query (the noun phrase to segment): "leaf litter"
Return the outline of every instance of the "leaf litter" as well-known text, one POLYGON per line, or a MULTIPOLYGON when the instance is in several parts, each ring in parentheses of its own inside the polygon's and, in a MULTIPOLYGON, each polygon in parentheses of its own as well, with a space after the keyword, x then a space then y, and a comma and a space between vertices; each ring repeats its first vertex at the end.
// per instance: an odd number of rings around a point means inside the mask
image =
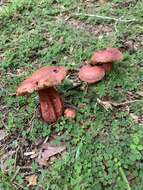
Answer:
POLYGON ((35 160, 40 164, 38 165, 48 166, 49 162, 48 164, 48 161, 52 161, 49 163, 53 163, 53 162, 56 158, 57 155, 65 153, 66 149, 66 146, 64 145, 60 145, 58 146, 52 145, 49 143, 44 143, 41 147, 41 149, 40 149, 38 158, 35 160))
POLYGON ((0 141, 4 139, 7 135, 6 131, 4 130, 0 130, 0 141))
POLYGON ((30 176, 26 176, 25 179, 28 183, 28 186, 36 186, 37 184, 38 176, 36 175, 28 175, 30 176))

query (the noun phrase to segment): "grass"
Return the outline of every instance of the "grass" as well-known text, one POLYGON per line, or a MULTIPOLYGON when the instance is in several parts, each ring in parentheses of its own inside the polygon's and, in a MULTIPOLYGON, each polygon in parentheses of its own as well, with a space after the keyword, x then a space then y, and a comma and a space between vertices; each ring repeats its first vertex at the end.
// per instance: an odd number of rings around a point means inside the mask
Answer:
POLYGON ((0 58, 1 62, 0 67, 1 80, 0 85, 0 129, 6 130, 9 135, 8 141, 3 141, 0 151, 0 155, 3 150, 6 155, 8 151, 16 150, 19 146, 24 151, 28 150, 30 151, 37 141, 51 136, 56 133, 61 134, 58 141, 67 143, 67 154, 62 158, 56 160, 52 168, 41 168, 33 159, 28 162, 24 156, 18 160, 14 157, 7 159, 7 165, 6 169, 1 168, 0 173, 0 188, 5 189, 28 189, 25 179, 25 171, 21 171, 15 176, 18 167, 26 166, 29 164, 32 168, 30 172, 38 175, 38 184, 34 189, 65 190, 126 190, 132 189, 137 190, 142 190, 143 184, 143 134, 142 125, 143 109, 142 102, 137 102, 111 110, 107 110, 97 102, 97 98, 104 100, 113 100, 116 102, 124 102, 132 99, 141 98, 137 96, 138 91, 142 91, 143 77, 143 70, 142 66, 143 54, 142 43, 143 37, 142 16, 143 8, 139 0, 136 4, 133 0, 128 3, 118 0, 114 0, 104 6, 99 6, 98 2, 88 2, 80 0, 76 1, 60 0, 59 1, 47 0, 40 1, 34 0, 22 0, 20 1, 15 1, 7 6, 1 8, 0 19, 0 23, 1 27, 0 32, 1 39, 0 44, 0 58), (114 69, 104 80, 97 84, 89 87, 89 91, 86 95, 84 92, 84 85, 77 89, 67 90, 73 86, 73 79, 66 79, 64 84, 58 88, 64 95, 66 104, 75 105, 78 111, 76 120, 69 121, 63 117, 57 122, 55 129, 48 124, 44 123, 38 116, 38 111, 36 111, 38 104, 38 99, 36 93, 29 97, 16 97, 15 92, 20 82, 38 68, 47 65, 64 65, 73 72, 77 72, 84 61, 89 59, 94 51, 109 46, 119 47, 124 54, 124 60, 114 64, 114 69), (111 31, 101 32, 99 31, 96 35, 91 32, 86 30, 87 23, 93 27, 93 30, 97 30, 98 26, 108 27, 111 31), (69 24, 69 19, 74 19, 74 22, 85 23, 85 29, 79 29, 69 24), (102 15, 103 18, 86 16, 86 14, 102 15), (131 113, 139 118, 137 123, 132 116, 131 113), (118 21, 110 19, 106 19, 106 17, 119 19, 118 21), (83 14, 79 16, 75 15, 78 11, 83 14), (125 19, 134 21, 124 22, 125 19), (4 151, 2 147, 7 147, 4 151), (10 146, 7 144, 10 140, 10 146))

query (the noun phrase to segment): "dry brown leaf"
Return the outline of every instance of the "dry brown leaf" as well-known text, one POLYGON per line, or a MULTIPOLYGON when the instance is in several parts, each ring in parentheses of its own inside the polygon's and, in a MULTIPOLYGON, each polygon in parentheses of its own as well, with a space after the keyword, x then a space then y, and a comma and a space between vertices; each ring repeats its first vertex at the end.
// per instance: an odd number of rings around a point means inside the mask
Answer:
POLYGON ((42 158, 45 160, 47 160, 51 157, 58 154, 62 153, 66 148, 65 146, 53 146, 47 143, 43 146, 46 148, 43 152, 42 154, 42 158))
POLYGON ((48 143, 44 143, 41 148, 42 148, 43 152, 41 153, 41 157, 37 158, 36 157, 36 161, 39 165, 44 166, 48 166, 49 164, 49 160, 51 165, 56 158, 55 155, 62 153, 63 155, 66 149, 66 146, 53 146, 48 143))
POLYGON ((48 166, 48 164, 47 160, 40 158, 36 158, 36 162, 41 166, 48 166))
POLYGON ((0 141, 4 139, 7 135, 6 131, 4 130, 0 130, 0 141))
POLYGON ((25 179, 28 183, 28 186, 36 186, 37 184, 38 176, 34 175, 29 175, 31 176, 26 176, 25 179))
POLYGON ((98 98, 97 101, 100 105, 104 107, 107 111, 110 109, 112 110, 113 108, 112 107, 112 103, 109 101, 103 101, 98 98))
POLYGON ((140 118, 136 115, 132 113, 130 113, 130 115, 136 124, 137 122, 138 124, 139 119, 140 118))

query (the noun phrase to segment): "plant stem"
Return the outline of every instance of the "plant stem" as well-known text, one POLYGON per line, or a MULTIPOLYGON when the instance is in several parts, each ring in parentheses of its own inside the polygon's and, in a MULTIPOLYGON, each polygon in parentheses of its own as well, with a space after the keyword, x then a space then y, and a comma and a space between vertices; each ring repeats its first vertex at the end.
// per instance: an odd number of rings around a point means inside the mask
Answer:
POLYGON ((127 190, 131 190, 131 188, 126 176, 122 167, 119 167, 119 170, 123 180, 125 182, 127 186, 127 190))

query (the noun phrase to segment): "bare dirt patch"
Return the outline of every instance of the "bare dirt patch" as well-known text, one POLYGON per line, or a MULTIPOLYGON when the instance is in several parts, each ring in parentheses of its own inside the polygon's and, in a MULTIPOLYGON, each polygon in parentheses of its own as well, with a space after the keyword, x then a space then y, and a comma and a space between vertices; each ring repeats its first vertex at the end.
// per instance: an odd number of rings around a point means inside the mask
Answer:
POLYGON ((105 34, 107 34, 108 36, 108 34, 113 32, 113 28, 112 25, 107 25, 101 24, 97 25, 93 25, 89 23, 78 20, 73 18, 68 18, 70 19, 63 17, 59 17, 58 16, 57 21, 64 21, 66 25, 67 24, 69 26, 78 30, 84 30, 82 31, 87 32, 94 35, 99 36, 105 34))

